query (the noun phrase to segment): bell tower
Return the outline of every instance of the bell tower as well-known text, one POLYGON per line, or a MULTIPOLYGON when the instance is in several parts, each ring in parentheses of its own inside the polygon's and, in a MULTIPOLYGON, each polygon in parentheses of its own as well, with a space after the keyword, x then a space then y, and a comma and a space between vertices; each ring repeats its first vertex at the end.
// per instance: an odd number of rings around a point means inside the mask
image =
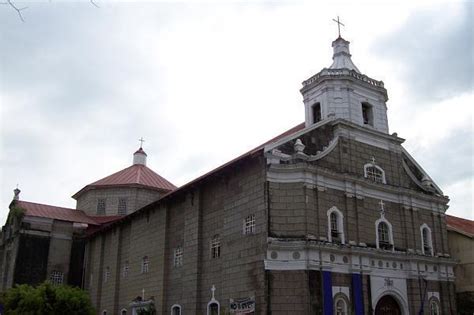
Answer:
POLYGON ((352 61, 348 42, 340 36, 332 43, 333 51, 333 63, 329 68, 325 68, 310 78, 303 82, 303 86, 300 91, 303 96, 303 100, 305 108, 305 123, 306 127, 325 119, 329 117, 342 118, 364 127, 379 131, 384 133, 388 133, 387 109, 386 103, 388 100, 387 92, 382 81, 378 81, 362 74, 352 61))

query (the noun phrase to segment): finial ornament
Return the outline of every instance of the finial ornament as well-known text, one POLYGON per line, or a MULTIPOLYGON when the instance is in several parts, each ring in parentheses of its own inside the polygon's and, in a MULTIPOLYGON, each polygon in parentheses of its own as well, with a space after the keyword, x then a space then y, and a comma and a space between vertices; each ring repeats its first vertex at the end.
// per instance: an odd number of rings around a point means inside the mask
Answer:
POLYGON ((335 19, 332 20, 338 24, 338 36, 341 37, 340 28, 341 24, 342 26, 346 26, 341 22, 340 21, 339 16, 337 16, 337 20, 335 19))
POLYGON ((381 216, 384 216, 385 212, 384 206, 385 204, 381 199, 379 203, 380 205, 380 210, 381 216))
POLYGON ((214 285, 213 284, 211 288, 212 296, 211 300, 215 300, 215 291, 216 289, 214 285))
POLYGON ((144 143, 145 141, 142 136, 138 141, 140 142, 140 147, 141 149, 143 145, 143 141, 144 143))
POLYGON ((375 159, 376 158, 372 156, 371 160, 373 165, 375 165, 376 164, 375 159))

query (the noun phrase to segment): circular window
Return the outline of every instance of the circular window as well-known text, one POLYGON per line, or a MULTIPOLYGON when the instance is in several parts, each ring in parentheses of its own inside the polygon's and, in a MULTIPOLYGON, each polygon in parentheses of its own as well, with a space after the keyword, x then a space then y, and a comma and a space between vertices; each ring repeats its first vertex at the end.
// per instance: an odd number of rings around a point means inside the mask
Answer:
POLYGON ((330 256, 331 263, 332 262, 336 261, 335 260, 335 257, 332 253, 330 256))
POLYGON ((344 263, 348 263, 349 260, 347 256, 343 256, 343 261, 344 263))
POLYGON ((276 251, 272 251, 271 254, 271 258, 273 259, 277 259, 278 257, 278 253, 276 251))
POLYGON ((298 252, 293 252, 293 259, 300 259, 300 253, 298 252))

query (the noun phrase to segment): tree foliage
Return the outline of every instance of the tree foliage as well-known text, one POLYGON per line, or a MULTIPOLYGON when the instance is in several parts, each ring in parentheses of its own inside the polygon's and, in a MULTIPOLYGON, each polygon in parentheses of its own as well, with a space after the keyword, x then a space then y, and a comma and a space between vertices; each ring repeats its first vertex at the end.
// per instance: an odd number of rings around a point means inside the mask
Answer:
POLYGON ((95 312, 87 293, 81 289, 63 285, 55 286, 48 282, 46 282, 36 287, 28 285, 18 285, 8 290, 4 296, 5 315, 57 315, 61 314, 80 315, 94 315, 95 312))

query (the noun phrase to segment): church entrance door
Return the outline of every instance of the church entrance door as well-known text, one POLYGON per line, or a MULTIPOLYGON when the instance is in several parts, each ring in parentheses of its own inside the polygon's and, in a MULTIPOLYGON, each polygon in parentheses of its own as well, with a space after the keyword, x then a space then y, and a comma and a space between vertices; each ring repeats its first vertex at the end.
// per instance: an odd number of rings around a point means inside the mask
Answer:
POLYGON ((386 295, 381 298, 377 304, 376 307, 375 311, 375 315, 401 315, 401 310, 399 305, 395 299, 391 296, 390 295, 386 295))

